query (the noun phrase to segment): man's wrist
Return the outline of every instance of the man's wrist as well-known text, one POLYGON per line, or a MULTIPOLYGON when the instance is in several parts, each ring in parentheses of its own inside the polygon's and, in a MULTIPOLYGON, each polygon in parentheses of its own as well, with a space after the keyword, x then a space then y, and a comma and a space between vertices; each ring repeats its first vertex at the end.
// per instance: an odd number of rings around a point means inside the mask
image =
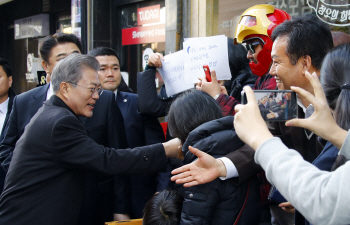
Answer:
POLYGON ((226 177, 227 173, 227 171, 225 165, 223 161, 219 159, 216 159, 216 162, 219 173, 219 177, 226 177))

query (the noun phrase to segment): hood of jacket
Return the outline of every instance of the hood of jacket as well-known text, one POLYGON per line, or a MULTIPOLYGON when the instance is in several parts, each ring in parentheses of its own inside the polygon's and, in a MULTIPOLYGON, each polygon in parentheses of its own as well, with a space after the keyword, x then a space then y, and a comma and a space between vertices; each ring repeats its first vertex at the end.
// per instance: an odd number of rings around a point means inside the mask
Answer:
POLYGON ((182 149, 184 157, 184 164, 188 164, 198 158, 188 150, 189 145, 199 149, 204 152, 216 158, 223 156, 231 152, 236 150, 245 144, 240 140, 235 131, 233 125, 234 116, 228 116, 216 120, 210 121, 199 126, 191 132, 183 145, 182 149))

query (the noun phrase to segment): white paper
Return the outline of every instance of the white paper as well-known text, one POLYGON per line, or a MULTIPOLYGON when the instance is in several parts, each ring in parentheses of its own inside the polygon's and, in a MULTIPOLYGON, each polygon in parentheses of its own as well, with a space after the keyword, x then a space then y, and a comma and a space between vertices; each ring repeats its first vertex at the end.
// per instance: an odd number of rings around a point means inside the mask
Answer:
POLYGON ((224 35, 220 35, 218 36, 205 37, 191 38, 186 38, 183 44, 183 48, 185 52, 184 57, 184 72, 186 75, 184 80, 188 83, 194 83, 198 82, 198 77, 204 77, 205 75, 203 68, 204 63, 205 64, 209 65, 210 70, 216 70, 217 80, 230 80, 232 76, 229 67, 228 55, 227 42, 227 37, 224 35))
POLYGON ((160 73, 164 81, 166 89, 167 95, 170 96, 184 91, 190 89, 194 87, 194 83, 186 83, 185 81, 184 70, 184 51, 182 50, 177 52, 164 56, 164 61, 162 61, 162 67, 158 68, 158 70, 160 73))

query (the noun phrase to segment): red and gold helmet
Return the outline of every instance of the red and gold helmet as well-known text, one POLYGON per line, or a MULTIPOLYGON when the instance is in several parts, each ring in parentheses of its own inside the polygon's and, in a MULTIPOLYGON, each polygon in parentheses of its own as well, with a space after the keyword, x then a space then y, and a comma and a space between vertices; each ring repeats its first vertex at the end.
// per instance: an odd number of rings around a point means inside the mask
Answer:
POLYGON ((244 42, 253 39, 259 39, 263 45, 263 49, 259 53, 257 57, 258 63, 250 62, 249 64, 253 74, 260 76, 266 74, 269 70, 272 59, 271 58, 272 43, 271 36, 272 32, 276 26, 287 20, 291 19, 290 15, 282 10, 278 9, 271 5, 265 4, 256 5, 249 8, 241 15, 239 24, 237 25, 234 40, 235 44, 244 42))

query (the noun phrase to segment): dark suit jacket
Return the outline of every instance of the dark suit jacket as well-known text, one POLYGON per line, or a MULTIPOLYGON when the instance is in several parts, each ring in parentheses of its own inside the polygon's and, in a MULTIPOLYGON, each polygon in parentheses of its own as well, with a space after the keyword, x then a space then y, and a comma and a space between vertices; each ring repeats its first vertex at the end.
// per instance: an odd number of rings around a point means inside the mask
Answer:
MULTIPOLYGON (((118 148, 127 148, 122 116, 114 100, 115 94, 105 90, 96 103, 93 116, 89 118, 81 118, 88 131, 88 135, 99 144, 109 147, 118 148)), ((7 127, 7 131, 3 141, 0 146, 0 158, 3 168, 7 171, 11 162, 13 151, 17 142, 22 135, 26 126, 34 115, 42 105, 46 98, 47 92, 49 84, 36 88, 19 95, 14 99, 13 108, 7 127)), ((112 176, 103 175, 91 172, 83 175, 86 177, 86 185, 89 189, 85 189, 84 206, 81 217, 81 223, 92 224, 101 223, 113 219, 113 191, 114 181, 112 176)))
MULTIPOLYGON (((281 138, 284 144, 289 148, 297 150, 303 157, 306 161, 311 162, 319 155, 322 150, 322 145, 317 141, 317 137, 314 133, 310 140, 307 139, 304 128, 294 127, 286 127, 284 122, 271 122, 269 128, 273 135, 281 138)), ((246 181, 252 177, 261 169, 259 165, 255 164, 254 157, 255 151, 246 145, 242 147, 242 148, 231 153, 226 156, 231 160, 236 167, 238 171, 239 176, 236 180, 236 183, 239 184, 246 181)), ((301 107, 298 107, 298 118, 304 118, 305 115, 301 107)))
MULTIPOLYGON (((12 88, 9 88, 8 94, 9 98, 7 113, 4 122, 3 127, 1 128, 2 130, 0 138, 0 142, 2 141, 6 132, 6 126, 9 119, 10 114, 12 110, 13 101, 16 95, 16 94, 12 88)), ((1 195, 4 186, 4 182, 6 174, 6 172, 0 168, 0 193, 1 195)))
MULTIPOLYGON (((136 94, 118 91, 116 101, 123 116, 128 145, 129 148, 132 148, 144 146, 152 144, 161 143, 165 141, 164 134, 157 117, 152 117, 139 114, 137 107, 137 101, 138 97, 136 94)), ((143 209, 148 200, 152 197, 157 190, 157 174, 144 174, 140 175, 124 176, 125 187, 120 186, 117 188, 121 189, 120 193, 125 193, 120 196, 121 198, 126 195, 127 202, 131 203, 129 210, 129 214, 134 218, 142 218, 143 213, 143 209), (128 190, 128 194, 124 192, 128 190)), ((123 200, 119 201, 119 203, 123 200)))
POLYGON ((61 225, 78 224, 78 219, 84 196, 84 175, 86 170, 109 174, 126 173, 155 172, 166 168, 166 158, 164 149, 162 144, 158 144, 134 149, 119 150, 108 148, 98 144, 87 135, 88 132, 78 118, 58 96, 52 96, 31 120, 17 144, 9 170, 6 177, 5 188, 0 200, 0 224, 54 224, 61 225))

